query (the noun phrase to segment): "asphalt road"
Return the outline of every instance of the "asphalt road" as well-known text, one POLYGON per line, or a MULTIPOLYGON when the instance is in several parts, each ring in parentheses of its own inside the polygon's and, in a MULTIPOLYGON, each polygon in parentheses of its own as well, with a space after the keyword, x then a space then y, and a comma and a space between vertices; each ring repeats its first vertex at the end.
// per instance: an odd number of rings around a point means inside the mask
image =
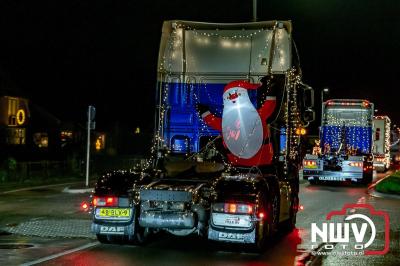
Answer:
MULTIPOLYGON (((343 205, 347 203, 369 203, 377 209, 386 211, 390 214, 391 222, 390 226, 391 248, 388 254, 381 256, 356 257, 352 256, 340 257, 332 255, 324 255, 312 257, 317 264, 330 265, 400 265, 399 242, 400 200, 374 198, 366 194, 366 186, 322 185, 310 185, 306 183, 301 183, 300 202, 304 209, 298 213, 296 229, 292 233, 277 236, 268 249, 261 255, 240 251, 240 247, 234 246, 227 247, 215 246, 206 241, 194 236, 183 238, 175 237, 168 234, 158 235, 143 247, 112 245, 103 245, 90 238, 40 237, 0 234, 0 265, 38 264, 43 265, 294 265, 295 261, 307 256, 312 246, 310 232, 312 222, 322 223, 330 211, 342 209, 343 205)), ((89 219, 86 215, 79 212, 78 207, 80 202, 86 198, 87 194, 72 195, 65 193, 60 193, 61 188, 48 188, 37 192, 31 190, 12 193, 5 195, 0 195, 0 227, 17 225, 25 220, 62 219, 89 219)), ((382 221, 377 221, 377 243, 379 249, 384 237, 382 221)))

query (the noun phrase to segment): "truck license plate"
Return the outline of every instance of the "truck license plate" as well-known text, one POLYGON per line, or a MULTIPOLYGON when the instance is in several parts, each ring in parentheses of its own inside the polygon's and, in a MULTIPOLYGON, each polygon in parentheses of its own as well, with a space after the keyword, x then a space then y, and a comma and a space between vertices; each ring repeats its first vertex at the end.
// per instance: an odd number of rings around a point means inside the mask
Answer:
POLYGON ((322 176, 318 178, 320 179, 318 180, 329 181, 345 181, 345 178, 343 177, 327 176, 322 176))
POLYGON ((111 217, 114 218, 125 218, 130 217, 131 210, 127 208, 99 208, 101 209, 96 209, 96 212, 97 216, 107 218, 111 217))
POLYGON ((218 226, 238 227, 247 228, 251 227, 251 223, 250 216, 248 215, 235 215, 220 213, 213 213, 212 215, 213 223, 218 226))
POLYGON ((318 168, 317 165, 308 165, 303 167, 305 168, 303 169, 317 169, 318 168))

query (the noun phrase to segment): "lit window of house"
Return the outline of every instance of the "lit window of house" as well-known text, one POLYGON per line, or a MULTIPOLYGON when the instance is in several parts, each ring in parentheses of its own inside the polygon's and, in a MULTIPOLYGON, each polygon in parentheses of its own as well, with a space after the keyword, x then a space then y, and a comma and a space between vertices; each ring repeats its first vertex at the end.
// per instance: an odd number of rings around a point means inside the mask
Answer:
POLYGON ((15 145, 24 145, 26 141, 26 132, 25 128, 8 128, 7 131, 7 138, 6 140, 8 144, 15 145))
POLYGON ((72 140, 72 135, 73 135, 72 131, 61 131, 61 140, 62 142, 66 142, 72 140))
POLYGON ((46 133, 34 133, 33 136, 33 141, 36 146, 40 148, 47 148, 48 146, 48 134, 46 133))
POLYGON ((26 123, 29 116, 28 102, 26 99, 17 97, 4 96, 0 98, 0 123, 10 127, 19 126, 24 126, 26 123))
POLYGON ((16 98, 9 97, 8 100, 8 119, 9 117, 8 124, 10 126, 16 126, 17 124, 17 119, 16 115, 17 113, 17 109, 18 99, 16 98))
POLYGON ((95 141, 95 147, 96 151, 99 151, 104 149, 105 147, 105 139, 106 137, 104 133, 100 133, 102 134, 98 134, 95 141))

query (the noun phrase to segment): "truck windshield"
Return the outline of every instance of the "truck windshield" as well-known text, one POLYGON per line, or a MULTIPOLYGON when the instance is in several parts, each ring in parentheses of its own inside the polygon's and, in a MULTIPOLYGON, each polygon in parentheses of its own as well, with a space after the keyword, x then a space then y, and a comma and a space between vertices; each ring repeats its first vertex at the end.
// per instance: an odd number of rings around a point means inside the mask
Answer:
POLYGON ((371 125, 372 117, 372 112, 368 109, 354 108, 348 109, 341 108, 329 107, 324 110, 325 112, 323 121, 323 125, 338 126, 344 126, 342 125, 351 126, 357 126, 366 127, 371 125))
POLYGON ((324 111, 323 115, 321 133, 321 148, 325 149, 328 145, 330 152, 345 152, 352 149, 354 154, 365 154, 370 153, 372 146, 372 109, 359 106, 344 107, 340 106, 327 106, 324 111))

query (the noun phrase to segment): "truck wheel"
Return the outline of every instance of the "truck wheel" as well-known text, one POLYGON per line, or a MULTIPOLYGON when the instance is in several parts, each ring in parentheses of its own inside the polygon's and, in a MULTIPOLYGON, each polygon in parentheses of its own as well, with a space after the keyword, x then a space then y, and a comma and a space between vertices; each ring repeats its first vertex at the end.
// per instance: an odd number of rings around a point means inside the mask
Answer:
POLYGON ((124 236, 106 235, 96 234, 96 236, 99 242, 103 244, 123 244, 124 242, 124 236))
POLYGON ((256 232, 255 247, 256 252, 260 253, 264 251, 266 244, 271 242, 272 238, 276 232, 278 228, 279 210, 279 203, 278 196, 274 195, 272 199, 268 202, 265 209, 266 211, 266 219, 264 219, 257 224, 256 232))
POLYGON ((278 229, 279 219, 279 212, 280 214, 279 207, 279 200, 278 195, 275 194, 272 199, 271 201, 270 214, 271 212, 270 226, 271 224, 270 228, 271 228, 269 236, 270 238, 276 233, 278 229))
POLYGON ((268 225, 267 221, 263 220, 264 221, 261 221, 257 224, 254 249, 256 251, 254 252, 260 253, 265 249, 266 241, 269 229, 269 225, 268 225))
POLYGON ((296 221, 297 209, 299 204, 298 203, 299 201, 297 196, 293 198, 292 197, 291 204, 289 211, 289 218, 283 224, 283 229, 287 232, 292 232, 295 227, 296 221))
POLYGON ((129 244, 136 245, 144 245, 146 242, 149 234, 146 228, 140 227, 136 222, 135 229, 135 233, 129 241, 129 244))
POLYGON ((108 244, 110 243, 107 238, 107 235, 96 234, 97 239, 100 243, 104 244, 108 244))
POLYGON ((373 178, 373 173, 367 173, 369 174, 364 174, 364 175, 362 179, 362 184, 368 185, 368 184, 372 182, 373 178))

